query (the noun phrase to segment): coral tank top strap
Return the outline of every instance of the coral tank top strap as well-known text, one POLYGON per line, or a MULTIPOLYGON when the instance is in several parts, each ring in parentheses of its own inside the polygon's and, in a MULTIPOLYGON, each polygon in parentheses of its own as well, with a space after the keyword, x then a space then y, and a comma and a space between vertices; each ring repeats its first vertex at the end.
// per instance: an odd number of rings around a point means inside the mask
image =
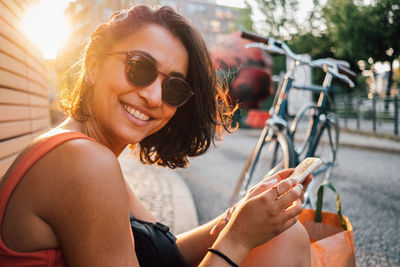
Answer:
POLYGON ((1 233, 1 226, 6 207, 9 199, 14 190, 24 175, 32 166, 36 162, 47 153, 59 145, 67 141, 74 139, 87 139, 95 141, 95 140, 79 132, 64 132, 48 137, 34 146, 17 165, 12 171, 0 192, 0 266, 9 267, 37 266, 60 267, 64 267, 66 266, 61 248, 48 249, 32 252, 17 252, 10 249, 4 244, 1 233))
POLYGON ((41 142, 33 147, 21 161, 14 169, 10 175, 4 186, 0 195, 0 220, 3 216, 4 212, 8 200, 17 184, 18 184, 20 180, 33 164, 37 161, 43 156, 57 146, 67 141, 75 139, 87 139, 95 141, 95 139, 91 138, 84 134, 80 132, 66 132, 57 134, 46 139, 41 142))

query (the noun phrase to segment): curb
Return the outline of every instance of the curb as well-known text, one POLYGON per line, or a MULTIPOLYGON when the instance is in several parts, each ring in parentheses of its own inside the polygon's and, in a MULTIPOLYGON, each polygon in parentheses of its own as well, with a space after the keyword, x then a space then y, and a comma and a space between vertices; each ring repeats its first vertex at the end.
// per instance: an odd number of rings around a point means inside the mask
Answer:
POLYGON ((393 134, 383 133, 376 133, 368 131, 359 130, 350 128, 347 128, 343 127, 345 128, 340 128, 340 131, 343 132, 362 136, 373 137, 380 139, 386 139, 391 141, 400 142, 400 136, 397 136, 393 134))
MULTIPOLYGON (((363 133, 352 131, 347 130, 349 129, 340 129, 339 144, 340 146, 365 150, 370 150, 389 153, 400 154, 400 142, 395 137, 391 138, 387 138, 383 136, 379 136, 372 134, 363 133)), ((260 133, 262 129, 241 129, 248 135, 254 137, 259 137, 260 133)))
POLYGON ((173 234, 178 234, 194 228, 198 225, 197 211, 195 207, 192 195, 189 189, 181 176, 175 171, 166 167, 150 165, 144 165, 138 162, 137 159, 132 158, 128 149, 122 153, 118 159, 125 179, 136 195, 153 215, 161 222, 169 226, 173 234))
POLYGON ((372 151, 370 150, 387 153, 398 154, 400 155, 400 149, 394 148, 383 147, 368 145, 356 144, 352 143, 348 143, 340 141, 339 142, 339 143, 341 147, 354 148, 358 149, 372 151))
POLYGON ((386 138, 382 136, 377 136, 373 134, 358 133, 351 131, 346 130, 348 129, 341 129, 339 137, 339 145, 343 147, 355 148, 359 149, 368 150, 378 151, 383 152, 396 154, 400 154, 400 141, 392 138, 386 138))
POLYGON ((168 175, 167 175, 170 182, 171 188, 171 193, 173 209, 173 216, 172 225, 171 225, 175 235, 179 234, 192 229, 198 226, 198 218, 197 213, 191 192, 181 176, 172 170, 167 169, 168 175))

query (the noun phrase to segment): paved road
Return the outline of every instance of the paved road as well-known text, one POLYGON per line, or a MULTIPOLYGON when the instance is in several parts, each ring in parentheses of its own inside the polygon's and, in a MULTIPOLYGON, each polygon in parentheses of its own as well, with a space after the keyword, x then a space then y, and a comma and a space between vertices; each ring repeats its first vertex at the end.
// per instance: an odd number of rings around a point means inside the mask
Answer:
MULTIPOLYGON (((400 177, 399 173, 400 155, 394 155, 386 153, 346 148, 341 148, 338 155, 338 165, 334 171, 332 179, 341 195, 343 204, 343 213, 351 219, 354 229, 357 262, 358 266, 400 266, 400 236, 399 232, 400 206, 400 177)), ((247 155, 256 142, 255 137, 240 131, 230 136, 227 136, 219 146, 203 156, 192 160, 190 168, 178 171, 184 178, 192 192, 198 213, 199 222, 203 223, 223 212, 227 207, 229 198, 233 188, 235 180, 247 155)), ((327 193, 326 197, 329 202, 326 208, 333 211, 335 201, 334 196, 327 193)))

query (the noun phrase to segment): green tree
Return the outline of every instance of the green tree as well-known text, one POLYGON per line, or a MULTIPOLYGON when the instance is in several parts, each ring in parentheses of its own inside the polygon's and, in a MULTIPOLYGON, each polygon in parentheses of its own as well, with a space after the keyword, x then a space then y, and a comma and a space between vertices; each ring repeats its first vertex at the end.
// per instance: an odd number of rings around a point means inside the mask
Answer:
MULTIPOLYGON (((332 47, 332 43, 324 31, 325 29, 322 9, 323 5, 317 0, 313 0, 313 9, 306 15, 307 19, 304 21, 299 21, 299 10, 301 1, 295 0, 258 0, 254 1, 246 1, 251 8, 253 14, 263 14, 262 22, 258 21, 258 27, 254 29, 263 35, 286 41, 295 53, 308 53, 314 58, 333 56, 332 47)), ((274 57, 274 73, 278 74, 285 69, 286 58, 282 56, 280 57, 274 57)))
POLYGON ((377 0, 368 5, 356 5, 354 0, 328 0, 326 7, 322 10, 326 21, 328 37, 335 43, 335 55, 350 60, 354 66, 357 66, 357 62, 361 60, 373 62, 384 61, 389 61, 391 68, 387 94, 390 94, 390 87, 392 83, 393 65, 393 61, 400 56, 400 5, 398 0, 377 0))
POLYGON ((240 12, 240 16, 237 23, 235 23, 235 27, 234 30, 249 31, 253 31, 253 21, 251 17, 252 11, 251 7, 248 3, 244 3, 246 4, 246 8, 242 9, 240 12))
MULTIPOLYGON (((334 44, 328 37, 325 33, 318 33, 308 32, 306 33, 293 35, 291 39, 287 42, 289 46, 295 53, 300 54, 310 54, 311 57, 315 59, 318 58, 325 58, 329 57, 334 58, 334 53, 332 49, 334 44)), ((323 82, 324 74, 320 69, 313 69, 313 83, 320 84, 323 82)))
POLYGON ((387 96, 391 95, 390 94, 390 90, 393 80, 393 61, 400 57, 400 4, 398 0, 378 0, 375 6, 368 7, 369 14, 374 17, 378 23, 376 28, 378 28, 381 30, 377 30, 378 36, 377 35, 378 40, 376 40, 378 49, 374 51, 378 52, 372 56, 377 61, 388 61, 390 65, 389 81, 387 91, 387 96))
POLYGON ((258 0, 250 1, 246 0, 245 2, 253 8, 254 13, 259 13, 263 17, 263 21, 257 21, 260 23, 260 27, 259 31, 268 36, 277 38, 281 39, 285 39, 294 33, 298 32, 299 28, 296 18, 297 11, 299 10, 299 0, 258 0))

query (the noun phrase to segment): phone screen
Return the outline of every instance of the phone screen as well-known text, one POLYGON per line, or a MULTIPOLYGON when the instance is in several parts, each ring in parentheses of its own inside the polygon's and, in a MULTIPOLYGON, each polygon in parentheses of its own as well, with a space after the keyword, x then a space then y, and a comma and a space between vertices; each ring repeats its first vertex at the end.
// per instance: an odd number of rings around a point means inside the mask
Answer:
POLYGON ((319 158, 313 157, 309 157, 304 160, 296 167, 294 171, 288 178, 290 177, 294 177, 298 179, 298 183, 303 183, 306 177, 320 166, 322 162, 319 158))

